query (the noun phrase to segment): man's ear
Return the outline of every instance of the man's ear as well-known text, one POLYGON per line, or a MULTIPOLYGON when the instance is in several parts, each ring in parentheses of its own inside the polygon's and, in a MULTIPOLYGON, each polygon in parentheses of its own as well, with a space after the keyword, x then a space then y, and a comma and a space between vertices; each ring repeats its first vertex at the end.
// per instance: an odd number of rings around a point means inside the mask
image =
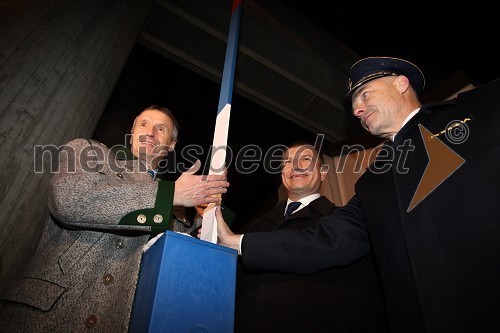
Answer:
POLYGON ((326 178, 327 174, 329 170, 329 165, 327 164, 323 164, 320 169, 321 181, 324 181, 326 178))
POLYGON ((403 93, 407 91, 410 86, 410 84, 409 80, 406 76, 402 75, 398 75, 396 79, 397 86, 400 93, 403 93))

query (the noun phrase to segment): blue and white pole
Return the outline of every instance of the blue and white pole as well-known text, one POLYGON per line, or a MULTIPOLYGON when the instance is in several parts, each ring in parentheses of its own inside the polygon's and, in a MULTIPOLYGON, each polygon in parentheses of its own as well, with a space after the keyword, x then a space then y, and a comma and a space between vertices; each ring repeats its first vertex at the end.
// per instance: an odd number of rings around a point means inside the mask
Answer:
MULTIPOLYGON (((217 115, 212 148, 209 174, 223 174, 225 169, 226 150, 230 116, 235 68, 237 57, 238 39, 241 13, 243 0, 233 0, 232 5, 231 18, 224 64, 221 85, 217 115)), ((204 212, 200 239, 214 243, 217 243, 217 231, 215 213, 216 204, 210 204, 204 212)))

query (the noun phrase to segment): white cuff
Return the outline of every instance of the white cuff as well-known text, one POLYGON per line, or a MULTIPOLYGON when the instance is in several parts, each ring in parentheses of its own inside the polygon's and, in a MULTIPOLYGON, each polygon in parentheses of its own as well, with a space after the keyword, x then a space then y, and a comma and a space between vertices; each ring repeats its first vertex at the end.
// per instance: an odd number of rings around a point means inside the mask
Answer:
POLYGON ((238 249, 238 255, 242 255, 241 247, 242 243, 242 240, 244 235, 243 233, 240 237, 238 249))

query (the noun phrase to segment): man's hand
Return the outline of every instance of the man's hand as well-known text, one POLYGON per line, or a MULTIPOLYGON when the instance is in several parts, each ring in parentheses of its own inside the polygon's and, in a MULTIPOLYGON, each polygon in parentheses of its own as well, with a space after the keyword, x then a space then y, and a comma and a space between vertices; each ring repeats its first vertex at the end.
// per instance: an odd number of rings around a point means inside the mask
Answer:
POLYGON ((195 207, 195 209, 197 213, 197 215, 202 216, 203 216, 205 210, 208 206, 208 204, 201 204, 203 205, 199 205, 195 207))
MULTIPOLYGON (((223 218, 221 208, 222 207, 218 206, 213 209, 216 209, 217 230, 218 236, 218 244, 237 250, 240 255, 240 251, 239 246, 241 234, 236 234, 231 231, 223 218)), ((197 238, 201 238, 201 228, 199 228, 197 238)))
POLYGON ((228 226, 224 220, 222 215, 222 211, 220 206, 216 207, 217 232, 219 244, 236 250, 239 252, 240 240, 241 234, 236 234, 231 231, 228 226))
POLYGON ((227 192, 227 188, 229 184, 227 181, 227 174, 219 175, 193 175, 199 170, 201 163, 198 159, 190 169, 185 172, 176 180, 174 194, 173 205, 179 205, 187 207, 193 207, 205 204, 221 202, 221 195, 227 192))

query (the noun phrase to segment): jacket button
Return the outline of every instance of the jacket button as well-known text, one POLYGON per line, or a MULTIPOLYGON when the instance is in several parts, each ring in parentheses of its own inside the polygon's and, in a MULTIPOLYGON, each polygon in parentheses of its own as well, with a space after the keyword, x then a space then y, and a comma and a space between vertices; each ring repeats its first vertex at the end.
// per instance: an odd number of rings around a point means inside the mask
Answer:
POLYGON ((123 179, 123 175, 121 173, 117 173, 116 176, 118 178, 123 179))
POLYGON ((97 317, 94 315, 90 315, 85 321, 84 323, 87 328, 94 328, 97 324, 97 317))
POLYGON ((105 274, 102 278, 102 282, 104 285, 108 285, 112 283, 114 279, 112 275, 110 274, 105 274))
POLYGON ((161 223, 163 220, 163 216, 159 214, 157 214, 153 217, 153 221, 156 223, 161 223))
POLYGON ((123 239, 117 239, 115 242, 115 244, 116 248, 121 249, 124 247, 124 243, 123 239))
POLYGON ((137 222, 141 224, 144 224, 146 221, 146 216, 143 214, 141 214, 137 216, 137 222))

